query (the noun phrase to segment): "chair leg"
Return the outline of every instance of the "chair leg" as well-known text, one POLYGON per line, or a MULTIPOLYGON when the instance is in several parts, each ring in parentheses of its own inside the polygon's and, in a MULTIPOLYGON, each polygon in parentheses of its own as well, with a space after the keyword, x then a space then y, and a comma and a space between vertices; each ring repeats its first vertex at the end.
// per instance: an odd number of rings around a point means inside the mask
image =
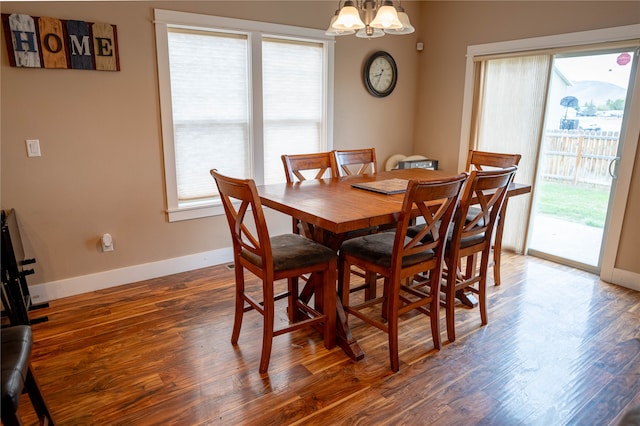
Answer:
POLYGON ((269 298, 265 297, 264 302, 263 331, 262 351, 261 356, 259 371, 262 374, 266 373, 268 369, 274 334, 274 310, 275 310, 273 297, 269 298))
POLYGON ((446 320, 447 326, 447 337, 450 342, 455 342, 455 320, 454 316, 455 308, 455 297, 456 289, 455 291, 456 278, 457 274, 455 269, 453 270, 450 269, 447 275, 447 287, 445 297, 446 320))
POLYGON ((231 342, 234 345, 238 343, 239 336, 241 329, 244 311, 244 278, 243 267, 237 262, 235 262, 235 278, 236 282, 235 287, 236 288, 235 295, 235 304, 234 321, 231 342))
POLYGON ((479 306, 482 326, 488 324, 487 311, 486 294, 487 284, 488 264, 490 253, 488 250, 487 252, 482 254, 480 270, 480 280, 478 284, 478 292, 479 306))
MULTIPOLYGON (((384 298, 389 302, 388 319, 387 325, 388 329, 389 349, 391 370, 395 372, 399 371, 399 360, 398 329, 398 316, 399 302, 398 297, 388 297, 384 298)), ((389 295, 388 291, 386 294, 389 295)))
POLYGON ((509 200, 505 199, 503 206, 497 219, 495 236, 494 241, 493 250, 493 254, 494 262, 493 267, 494 285, 500 286, 501 282, 500 269, 502 240, 504 228, 504 222, 502 218, 507 207, 507 201, 509 200))
POLYGON ((49 425, 53 426, 55 423, 46 403, 43 395, 40 389, 39 384, 33 372, 32 366, 29 365, 25 382, 25 387, 29 395, 30 400, 41 425, 49 425))
POLYGON ((288 313, 289 321, 292 323, 296 322, 300 320, 300 316, 299 311, 297 307, 298 294, 299 290, 297 277, 293 277, 288 279, 288 290, 289 294, 288 299, 288 313))
POLYGON ((432 339, 434 344, 434 348, 439 350, 441 347, 440 322, 440 310, 440 301, 439 292, 434 291, 435 288, 440 286, 432 283, 430 292, 432 299, 430 304, 429 313, 430 318, 432 335, 432 339))

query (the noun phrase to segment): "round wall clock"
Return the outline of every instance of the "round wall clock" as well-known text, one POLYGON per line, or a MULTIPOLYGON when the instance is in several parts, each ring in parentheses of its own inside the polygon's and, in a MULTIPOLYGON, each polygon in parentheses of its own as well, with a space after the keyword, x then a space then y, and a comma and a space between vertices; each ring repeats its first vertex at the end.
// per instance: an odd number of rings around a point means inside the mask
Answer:
POLYGON ((389 95, 395 88, 397 80, 397 67, 395 61, 389 53, 383 51, 379 51, 374 53, 368 58, 364 68, 364 81, 367 89, 374 97, 384 97, 389 95))

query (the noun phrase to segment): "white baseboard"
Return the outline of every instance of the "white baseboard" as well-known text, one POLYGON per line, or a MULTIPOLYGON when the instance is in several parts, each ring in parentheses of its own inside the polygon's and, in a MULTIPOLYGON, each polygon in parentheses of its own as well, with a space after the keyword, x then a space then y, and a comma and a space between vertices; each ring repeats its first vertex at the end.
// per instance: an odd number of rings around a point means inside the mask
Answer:
POLYGON ((122 268, 30 286, 28 286, 34 306, 52 300, 131 283, 173 274, 215 265, 231 262, 233 258, 232 248, 226 248, 206 252, 122 268))
POLYGON ((640 292, 640 274, 624 270, 614 268, 612 278, 612 283, 632 289, 640 292))
MULTIPOLYGON (((169 259, 117 269, 35 285, 29 286, 32 302, 36 305, 58 299, 75 295, 122 285, 196 269, 232 262, 233 257, 232 248, 225 248, 182 257, 169 259)), ((614 268, 611 282, 640 292, 640 274, 632 272, 614 268)))

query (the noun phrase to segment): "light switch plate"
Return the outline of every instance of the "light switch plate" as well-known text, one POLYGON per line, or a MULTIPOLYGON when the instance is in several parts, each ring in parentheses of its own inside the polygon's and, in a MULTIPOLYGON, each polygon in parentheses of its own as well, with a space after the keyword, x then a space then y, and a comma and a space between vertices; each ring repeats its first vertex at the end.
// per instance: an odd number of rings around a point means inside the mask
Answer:
POLYGON ((34 139, 30 140, 26 140, 27 151, 28 157, 40 157, 41 155, 40 147, 38 139, 34 139))

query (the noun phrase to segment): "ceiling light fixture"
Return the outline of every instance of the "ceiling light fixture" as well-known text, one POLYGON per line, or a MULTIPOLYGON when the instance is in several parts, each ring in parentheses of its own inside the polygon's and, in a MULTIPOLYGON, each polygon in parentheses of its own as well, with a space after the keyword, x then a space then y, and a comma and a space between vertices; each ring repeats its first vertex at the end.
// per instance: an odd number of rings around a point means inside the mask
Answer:
POLYGON ((413 33, 415 30, 411 24, 408 16, 401 4, 396 8, 391 0, 345 0, 341 8, 339 3, 339 7, 332 18, 326 34, 337 36, 354 34, 360 38, 375 38, 390 34, 400 35, 413 33))

